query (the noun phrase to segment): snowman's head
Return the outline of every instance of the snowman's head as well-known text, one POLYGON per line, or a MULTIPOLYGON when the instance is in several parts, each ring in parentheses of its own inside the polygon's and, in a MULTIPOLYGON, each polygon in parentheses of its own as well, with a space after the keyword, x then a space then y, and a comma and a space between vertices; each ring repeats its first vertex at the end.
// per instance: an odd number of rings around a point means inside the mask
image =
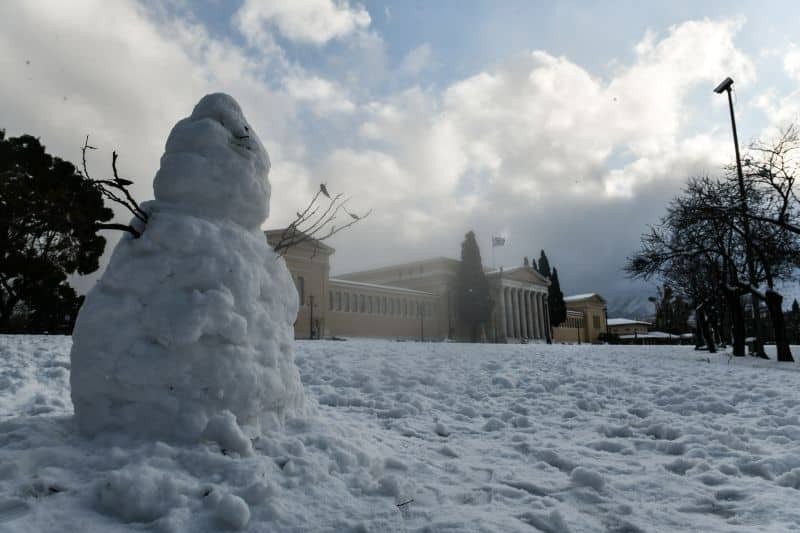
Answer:
POLYGON ((155 177, 154 188, 156 200, 193 215, 231 220, 256 230, 269 215, 270 186, 268 178, 270 163, 268 155, 253 129, 245 119, 237 102, 229 95, 216 93, 204 96, 195 107, 191 115, 177 123, 169 135, 160 168, 155 177))

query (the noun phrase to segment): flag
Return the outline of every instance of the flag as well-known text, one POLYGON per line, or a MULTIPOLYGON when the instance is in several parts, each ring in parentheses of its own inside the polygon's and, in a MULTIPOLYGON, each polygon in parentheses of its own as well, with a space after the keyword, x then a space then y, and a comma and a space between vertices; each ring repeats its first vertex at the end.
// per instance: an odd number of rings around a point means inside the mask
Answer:
POLYGON ((492 239, 492 247, 504 246, 506 239, 503 237, 497 236, 493 236, 492 239))

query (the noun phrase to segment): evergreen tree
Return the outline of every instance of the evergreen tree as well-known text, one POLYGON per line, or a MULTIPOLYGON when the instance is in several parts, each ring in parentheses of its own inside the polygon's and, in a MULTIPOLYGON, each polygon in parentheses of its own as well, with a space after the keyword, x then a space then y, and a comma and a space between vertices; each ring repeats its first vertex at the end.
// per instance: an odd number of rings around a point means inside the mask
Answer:
POLYGON ((652 298, 656 308, 656 317, 655 322, 656 328, 660 331, 676 334, 684 333, 689 330, 688 323, 688 319, 691 311, 688 303, 684 301, 681 295, 675 296, 671 287, 666 285, 657 288, 658 294, 658 298, 652 298))
MULTIPOLYGON (((567 315, 567 311, 556 268, 552 268, 551 283, 548 289, 548 302, 550 317, 550 322, 553 327, 557 327, 566 320, 567 315)), ((543 253, 545 261, 547 260, 543 253)))
POLYGON ((103 199, 95 183, 84 176, 70 163, 48 154, 37 138, 27 135, 6 139, 4 131, 0 130, 0 332, 70 332, 80 300, 67 282, 67 276, 74 273, 87 274, 97 269, 106 240, 97 234, 97 225, 112 218, 113 212, 104 206, 103 199))
POLYGON ((465 235, 465 239, 462 244, 461 261, 456 282, 457 311, 459 320, 469 333, 471 342, 476 342, 480 337, 481 326, 489 321, 490 311, 489 284, 483 270, 480 252, 474 233, 470 231, 465 235))
POLYGON ((541 250, 537 271, 543 276, 549 278, 551 275, 551 268, 547 257, 544 250, 541 250))

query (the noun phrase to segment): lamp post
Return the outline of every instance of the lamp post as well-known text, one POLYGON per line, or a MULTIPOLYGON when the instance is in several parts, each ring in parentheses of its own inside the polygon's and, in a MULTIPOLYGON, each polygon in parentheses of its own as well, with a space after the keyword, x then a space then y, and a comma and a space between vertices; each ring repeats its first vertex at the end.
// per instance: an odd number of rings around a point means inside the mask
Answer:
MULTIPOLYGON (((742 226, 745 242, 745 253, 748 275, 748 280, 751 287, 756 287, 758 283, 751 248, 752 247, 748 216, 748 211, 744 179, 738 142, 738 137, 732 99, 732 91, 733 79, 727 76, 713 91, 718 94, 727 93, 732 127, 737 169, 738 184, 740 199, 740 207, 742 214, 742 226)), ((764 351, 762 339, 760 315, 758 301, 755 295, 751 293, 751 304, 753 315, 755 340, 753 349, 756 354, 763 355, 764 351)))
POLYGON ((419 307, 420 313, 420 341, 424 343, 424 319, 425 315, 424 302, 421 302, 419 307))
POLYGON ((313 311, 314 305, 314 296, 309 294, 309 339, 312 340, 314 339, 313 311))

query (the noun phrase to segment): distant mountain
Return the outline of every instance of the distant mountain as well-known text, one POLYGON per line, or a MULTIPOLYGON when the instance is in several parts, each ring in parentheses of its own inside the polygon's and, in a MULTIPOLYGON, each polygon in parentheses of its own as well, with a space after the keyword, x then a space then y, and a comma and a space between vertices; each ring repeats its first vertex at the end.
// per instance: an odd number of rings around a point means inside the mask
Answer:
POLYGON ((607 302, 608 312, 608 316, 612 318, 626 318, 642 320, 652 320, 654 313, 653 303, 649 302, 647 293, 640 293, 636 294, 623 294, 609 297, 607 302))
MULTIPOLYGON (((654 304, 648 300, 648 297, 655 295, 655 291, 639 290, 626 291, 607 297, 608 316, 611 318, 626 318, 644 320, 653 320, 655 315, 654 304)), ((793 282, 776 287, 783 297, 783 308, 788 311, 791 307, 792 303, 796 298, 800 303, 800 284, 793 282)))

